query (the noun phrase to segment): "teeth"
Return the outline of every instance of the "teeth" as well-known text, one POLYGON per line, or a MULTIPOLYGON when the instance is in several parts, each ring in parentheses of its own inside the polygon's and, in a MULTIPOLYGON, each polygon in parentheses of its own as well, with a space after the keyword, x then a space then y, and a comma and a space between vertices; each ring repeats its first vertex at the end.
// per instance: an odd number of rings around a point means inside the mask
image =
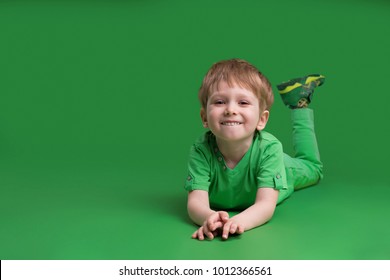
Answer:
POLYGON ((231 126, 240 125, 242 123, 238 122, 223 122, 221 123, 222 125, 231 126))

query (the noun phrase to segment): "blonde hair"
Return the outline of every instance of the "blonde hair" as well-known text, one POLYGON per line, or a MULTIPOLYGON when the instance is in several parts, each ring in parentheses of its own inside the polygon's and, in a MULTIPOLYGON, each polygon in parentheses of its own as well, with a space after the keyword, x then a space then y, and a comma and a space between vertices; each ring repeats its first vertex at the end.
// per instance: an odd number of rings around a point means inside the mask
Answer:
POLYGON ((254 66, 245 60, 239 59, 232 59, 228 60, 223 60, 212 65, 204 78, 201 86, 199 90, 198 97, 202 107, 206 109, 209 95, 213 91, 217 89, 221 81, 225 82, 230 86, 237 85, 253 92, 258 97, 261 112, 265 110, 270 110, 274 100, 274 97, 271 85, 267 78, 254 66))

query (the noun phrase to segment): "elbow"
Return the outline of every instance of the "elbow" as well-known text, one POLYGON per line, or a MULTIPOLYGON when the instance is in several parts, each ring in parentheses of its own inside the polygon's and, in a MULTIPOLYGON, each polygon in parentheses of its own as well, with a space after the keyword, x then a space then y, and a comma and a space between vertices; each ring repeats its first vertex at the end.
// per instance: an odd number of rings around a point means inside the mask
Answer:
POLYGON ((276 206, 275 204, 275 206, 271 206, 269 210, 268 212, 267 210, 266 217, 266 222, 270 221, 272 218, 275 212, 276 206))
POLYGON ((189 217, 193 222, 194 220, 194 207, 193 203, 190 202, 192 201, 188 201, 187 204, 187 213, 189 217))
POLYGON ((273 200, 271 201, 265 201, 266 205, 264 205, 263 210, 265 223, 271 220, 275 212, 276 208, 276 204, 273 200))

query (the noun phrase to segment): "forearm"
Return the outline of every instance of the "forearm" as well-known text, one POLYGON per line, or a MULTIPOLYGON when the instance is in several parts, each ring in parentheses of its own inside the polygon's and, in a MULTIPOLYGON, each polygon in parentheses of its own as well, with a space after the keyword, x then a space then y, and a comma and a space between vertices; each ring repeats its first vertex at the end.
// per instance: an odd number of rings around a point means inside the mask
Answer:
POLYGON ((255 203, 251 206, 239 214, 231 218, 234 221, 243 226, 245 231, 259 226, 265 223, 271 219, 274 213, 278 197, 279 192, 271 188, 259 188, 256 197, 255 203))
POLYGON ((202 195, 204 196, 199 196, 194 193, 191 193, 188 198, 187 209, 189 216, 193 222, 197 224, 198 225, 202 225, 204 221, 214 213, 216 213, 209 206, 207 194, 202 195))
POLYGON ((211 215, 216 212, 214 211, 208 207, 201 207, 198 205, 190 205, 189 203, 188 208, 188 214, 192 221, 198 225, 202 225, 205 220, 211 215))
POLYGON ((257 202, 242 212, 231 218, 231 219, 235 221, 243 226, 245 231, 246 231, 264 224, 269 221, 272 217, 276 206, 271 203, 265 203, 257 202))

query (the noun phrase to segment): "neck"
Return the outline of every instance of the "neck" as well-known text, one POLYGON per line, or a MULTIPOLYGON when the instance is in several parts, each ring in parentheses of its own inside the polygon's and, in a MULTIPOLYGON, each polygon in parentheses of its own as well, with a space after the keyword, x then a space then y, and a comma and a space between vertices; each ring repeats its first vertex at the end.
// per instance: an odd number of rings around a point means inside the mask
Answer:
POLYGON ((225 160, 226 165, 230 168, 233 169, 239 162, 244 156, 249 149, 252 143, 253 139, 253 136, 252 138, 241 141, 233 142, 227 141, 220 139, 216 139, 217 144, 219 149, 225 160))

